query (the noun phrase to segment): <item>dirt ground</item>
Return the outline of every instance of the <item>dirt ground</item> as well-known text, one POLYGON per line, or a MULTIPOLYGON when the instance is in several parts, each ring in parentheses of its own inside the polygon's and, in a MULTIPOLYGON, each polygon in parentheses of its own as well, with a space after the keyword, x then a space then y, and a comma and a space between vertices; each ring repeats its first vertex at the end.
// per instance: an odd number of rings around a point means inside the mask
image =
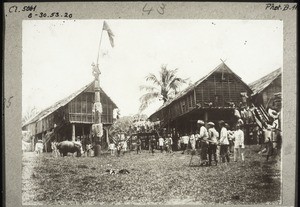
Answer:
POLYGON ((281 179, 280 162, 279 156, 266 162, 264 156, 258 154, 258 146, 247 146, 245 154, 246 163, 238 162, 220 163, 216 166, 206 167, 199 167, 199 156, 194 156, 192 160, 192 166, 188 166, 192 156, 188 154, 181 155, 181 152, 174 152, 170 154, 157 151, 153 155, 144 150, 140 155, 133 152, 127 153, 118 157, 105 154, 101 157, 53 157, 49 152, 38 156, 30 152, 23 153, 22 191, 23 205, 42 204, 46 205, 73 204, 81 204, 85 205, 92 204, 219 204, 280 204, 281 179), (126 169, 131 173, 111 175, 105 171, 109 169, 126 169))

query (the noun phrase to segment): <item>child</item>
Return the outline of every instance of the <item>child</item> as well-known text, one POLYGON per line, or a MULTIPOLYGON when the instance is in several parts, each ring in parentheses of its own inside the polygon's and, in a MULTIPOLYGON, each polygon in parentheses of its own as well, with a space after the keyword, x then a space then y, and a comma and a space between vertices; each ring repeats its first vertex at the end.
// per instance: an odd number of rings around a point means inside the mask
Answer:
POLYGON ((114 143, 110 143, 109 147, 111 152, 111 155, 115 155, 115 144, 114 143))
POLYGON ((38 140, 38 142, 37 142, 35 147, 35 151, 37 154, 41 154, 43 151, 43 144, 42 140, 38 140))

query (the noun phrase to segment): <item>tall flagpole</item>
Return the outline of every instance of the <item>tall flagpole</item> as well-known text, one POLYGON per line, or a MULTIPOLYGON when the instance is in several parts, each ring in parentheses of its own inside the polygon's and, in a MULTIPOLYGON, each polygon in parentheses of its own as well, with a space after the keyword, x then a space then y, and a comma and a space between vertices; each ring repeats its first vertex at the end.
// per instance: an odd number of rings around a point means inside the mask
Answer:
POLYGON ((100 50, 102 39, 103 30, 104 24, 104 20, 103 22, 103 26, 101 32, 100 40, 98 50, 97 60, 96 64, 98 65, 99 58, 100 50))
MULTIPOLYGON (((94 151, 94 155, 96 156, 100 156, 101 148, 101 138, 103 134, 103 126, 101 120, 102 111, 102 107, 100 99, 100 77, 99 60, 99 56, 101 45, 103 30, 103 26, 102 28, 99 45, 97 59, 96 65, 94 64, 92 64, 93 70, 93 74, 95 79, 94 84, 95 97, 94 110, 94 123, 92 126, 93 135, 96 137, 94 151)), ((104 27, 104 23, 103 21, 103 25, 104 27)))

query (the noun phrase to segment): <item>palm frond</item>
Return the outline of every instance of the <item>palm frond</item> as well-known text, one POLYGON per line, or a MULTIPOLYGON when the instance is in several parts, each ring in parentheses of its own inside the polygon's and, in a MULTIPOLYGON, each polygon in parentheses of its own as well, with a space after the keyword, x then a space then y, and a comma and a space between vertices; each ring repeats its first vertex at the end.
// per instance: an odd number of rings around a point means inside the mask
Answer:
POLYGON ((179 89, 182 85, 187 83, 188 79, 184 79, 176 77, 176 78, 173 79, 169 86, 171 90, 172 89, 175 90, 175 91, 179 89))
POLYGON ((159 89, 151 86, 140 86, 140 90, 144 90, 148 92, 140 98, 141 105, 140 106, 140 111, 142 111, 147 108, 149 104, 161 97, 164 102, 165 102, 173 98, 180 89, 181 86, 186 83, 188 79, 184 79, 177 77, 178 68, 172 69, 167 69, 167 65, 161 65, 161 68, 159 72, 159 76, 155 76, 155 75, 151 73, 146 77, 146 81, 151 81, 154 85, 159 86, 159 89))
POLYGON ((141 91, 144 90, 148 92, 155 92, 156 91, 157 93, 158 89, 156 87, 147 85, 142 85, 139 87, 141 91))
POLYGON ((160 93, 158 92, 150 92, 148 93, 147 93, 141 96, 140 99, 141 104, 139 110, 139 112, 141 112, 145 110, 149 105, 150 104, 152 103, 160 97, 160 93))
POLYGON ((161 86, 161 81, 158 79, 157 78, 154 74, 150 73, 147 77, 146 75, 146 81, 150 81, 154 83, 155 85, 160 86, 161 86))

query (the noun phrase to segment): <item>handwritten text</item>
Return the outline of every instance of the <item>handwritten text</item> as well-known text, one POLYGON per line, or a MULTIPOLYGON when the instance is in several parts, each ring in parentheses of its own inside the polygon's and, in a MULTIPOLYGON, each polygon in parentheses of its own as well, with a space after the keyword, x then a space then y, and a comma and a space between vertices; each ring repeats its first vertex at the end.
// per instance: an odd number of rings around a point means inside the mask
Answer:
POLYGON ((59 11, 48 12, 40 11, 37 5, 29 5, 21 7, 16 5, 14 5, 9 7, 8 12, 10 14, 25 13, 26 11, 27 18, 31 18, 35 17, 40 18, 69 18, 69 19, 73 17, 73 14, 69 12, 57 12, 59 11))
POLYGON ((267 3, 265 9, 268 10, 278 10, 282 11, 293 10, 297 10, 297 4, 292 5, 288 4, 281 4, 267 3))

